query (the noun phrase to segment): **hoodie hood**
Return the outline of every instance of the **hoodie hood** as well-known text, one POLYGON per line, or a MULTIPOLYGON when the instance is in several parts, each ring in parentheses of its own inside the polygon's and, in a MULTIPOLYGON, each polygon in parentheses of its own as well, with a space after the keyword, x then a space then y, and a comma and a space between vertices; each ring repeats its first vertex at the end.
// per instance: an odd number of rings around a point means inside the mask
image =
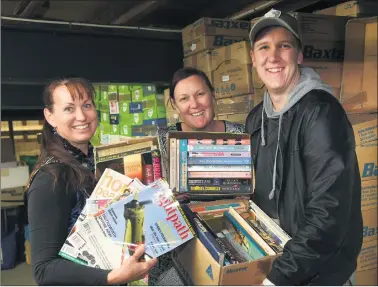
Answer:
POLYGON ((270 191, 269 198, 273 199, 276 187, 276 171, 277 159, 279 148, 279 143, 281 131, 282 118, 283 114, 289 110, 303 97, 312 90, 322 90, 326 91, 331 94, 333 94, 333 90, 332 87, 323 83, 322 82, 319 75, 312 69, 307 67, 300 67, 300 78, 298 83, 290 92, 288 96, 288 101, 282 110, 278 112, 274 111, 272 102, 269 95, 268 91, 265 92, 263 102, 262 116, 261 131, 261 145, 265 146, 264 119, 265 113, 268 118, 279 118, 278 136, 277 145, 275 156, 273 171, 273 175, 272 190, 270 191))

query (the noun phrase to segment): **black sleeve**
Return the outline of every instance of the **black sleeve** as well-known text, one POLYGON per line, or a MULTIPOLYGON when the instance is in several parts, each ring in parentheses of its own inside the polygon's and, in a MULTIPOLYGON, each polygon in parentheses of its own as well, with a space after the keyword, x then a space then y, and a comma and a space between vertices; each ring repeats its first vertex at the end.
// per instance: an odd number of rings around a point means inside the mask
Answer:
POLYGON ((307 182, 307 191, 302 191, 306 196, 304 220, 299 224, 297 232, 285 246, 283 254, 274 262, 273 267, 267 277, 274 285, 301 285, 319 273, 338 253, 346 236, 359 237, 355 246, 348 246, 351 250, 359 250, 349 259, 355 261, 362 244, 362 229, 356 228, 356 234, 349 234, 350 225, 361 221, 360 201, 353 204, 353 199, 360 198, 360 181, 355 152, 355 147, 352 129, 347 120, 345 114, 340 107, 332 105, 320 105, 308 112, 308 121, 303 134, 303 148, 301 152, 304 166, 304 177, 307 182))
POLYGON ((32 263, 32 268, 35 280, 40 285, 107 285, 107 274, 111 271, 105 270, 97 269, 74 263, 59 256, 58 253, 68 235, 68 229, 71 212, 76 198, 75 193, 71 191, 67 192, 63 178, 59 176, 55 186, 53 186, 53 174, 41 170, 38 173, 28 191, 28 216, 30 227, 31 255, 32 263))

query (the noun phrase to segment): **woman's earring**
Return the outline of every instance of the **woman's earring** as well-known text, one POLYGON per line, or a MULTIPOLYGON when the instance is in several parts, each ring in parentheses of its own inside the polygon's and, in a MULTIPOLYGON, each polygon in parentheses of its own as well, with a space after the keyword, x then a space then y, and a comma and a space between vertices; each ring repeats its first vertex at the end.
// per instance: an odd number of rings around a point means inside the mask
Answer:
POLYGON ((53 130, 53 134, 56 134, 57 132, 56 127, 52 127, 54 128, 51 130, 53 130))

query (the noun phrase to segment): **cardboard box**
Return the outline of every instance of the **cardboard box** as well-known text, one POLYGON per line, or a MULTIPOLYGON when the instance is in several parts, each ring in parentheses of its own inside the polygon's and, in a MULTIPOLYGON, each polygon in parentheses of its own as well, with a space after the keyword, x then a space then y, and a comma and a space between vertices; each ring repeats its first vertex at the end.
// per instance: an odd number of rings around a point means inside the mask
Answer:
POLYGON ((120 128, 119 124, 111 124, 110 127, 110 131, 109 135, 119 135, 120 133, 120 128))
POLYGON ((134 114, 125 113, 121 113, 119 116, 119 123, 122 124, 130 124, 132 123, 132 119, 134 116, 134 114))
POLYGON ((166 116, 166 112, 165 107, 154 107, 152 108, 148 108, 143 110, 144 118, 144 120, 157 119, 161 118, 165 118, 166 116))
POLYGON ((183 44, 183 49, 184 57, 187 57, 194 54, 207 50, 230 45, 237 42, 243 41, 248 39, 248 37, 235 36, 223 35, 218 35, 214 36, 202 36, 191 41, 183 44))
POLYGON ((349 1, 332 7, 321 10, 315 12, 316 14, 329 15, 343 16, 356 17, 360 17, 373 16, 378 14, 378 4, 371 1, 370 2, 364 1, 349 1))
POLYGON ((341 92, 341 101, 344 107, 347 112, 360 112, 377 111, 377 43, 378 39, 376 30, 378 17, 364 19, 356 19, 348 21, 346 28, 346 37, 345 54, 341 92))
POLYGON ((374 269, 378 267, 377 260, 377 240, 378 239, 362 243, 362 247, 357 263, 357 272, 360 271, 364 271, 374 269))
POLYGON ((121 124, 119 125, 120 131, 120 135, 123 136, 131 137, 132 135, 132 126, 129 124, 121 124))
POLYGON ((174 125, 179 122, 181 122, 180 116, 178 112, 174 110, 166 110, 166 113, 167 125, 174 125))
POLYGON ((378 192, 377 181, 375 180, 371 180, 369 181, 362 181, 361 184, 361 189, 362 187, 361 194, 361 207, 362 211, 368 210, 371 209, 377 209, 378 207, 377 196, 378 198, 378 192))
POLYGON ((211 50, 205 50, 207 51, 200 52, 196 54, 184 58, 183 63, 184 63, 184 67, 193 67, 198 69, 204 72, 211 72, 212 70, 211 59, 212 61, 211 54, 211 50))
POLYGON ((129 103, 129 112, 130 114, 139 113, 143 113, 143 103, 141 102, 133 102, 129 103))
POLYGON ((377 236, 378 228, 377 221, 378 223, 377 216, 378 218, 377 208, 373 208, 373 209, 364 210, 362 213, 363 221, 363 242, 376 241, 377 241, 377 236))
POLYGON ((239 36, 243 37, 248 38, 250 27, 250 23, 247 21, 241 21, 225 19, 213 18, 201 18, 193 23, 185 27, 182 31, 182 39, 184 44, 190 42, 194 39, 204 36, 209 35, 213 36, 216 35, 220 35, 239 36))
POLYGON ((226 120, 235 123, 243 124, 244 125, 246 121, 246 119, 249 113, 243 113, 241 114, 237 114, 221 115, 217 116, 217 119, 220 120, 226 120))
POLYGON ((110 116, 109 112, 101 112, 100 118, 100 122, 103 123, 111 124, 110 123, 110 116))
POLYGON ((375 145, 363 146, 357 146, 356 149, 357 156, 359 168, 360 170, 361 180, 364 181, 373 180, 377 180, 378 171, 378 167, 377 162, 378 164, 377 151, 377 143, 373 144, 375 145))
POLYGON ((109 120, 110 118, 110 124, 113 125, 118 125, 120 122, 120 115, 118 114, 112 114, 114 115, 110 115, 109 120))
POLYGON ((325 61, 329 62, 330 61, 343 62, 344 58, 345 50, 345 41, 337 41, 331 40, 325 41, 309 39, 304 38, 302 41, 302 48, 304 59, 310 61, 321 61, 321 62, 325 61))
POLYGON ((100 92, 100 102, 104 103, 104 104, 108 105, 109 98, 108 97, 108 86, 106 85, 101 85, 99 86, 100 92))
POLYGON ((17 187, 21 187, 26 186, 29 180, 29 170, 28 166, 23 166, 11 167, 5 168, 1 167, 1 190, 6 189, 13 189, 17 187))
POLYGON ((133 86, 132 89, 131 93, 132 95, 132 101, 134 102, 138 102, 142 101, 143 98, 152 95, 156 95, 156 87, 153 85, 142 85, 138 86, 133 86))
POLYGON ((103 134, 110 134, 111 130, 111 125, 108 123, 100 123, 99 127, 100 129, 100 133, 103 134))
POLYGON ((144 114, 142 113, 135 113, 130 115, 131 117, 131 122, 132 126, 138 126, 143 124, 144 116, 144 114))
POLYGON ((215 94, 215 98, 217 99, 246 94, 253 94, 252 75, 251 70, 253 65, 248 65, 237 63, 239 61, 229 60, 223 62, 218 69, 213 72, 215 94))
POLYGON ((228 46, 222 47, 216 49, 211 52, 211 66, 210 71, 214 71, 225 61, 229 60, 233 60, 237 61, 241 64, 253 64, 250 55, 250 50, 251 48, 249 42, 245 41, 242 41, 228 46))
POLYGON ((248 94, 250 95, 244 95, 240 96, 232 97, 216 100, 216 114, 218 115, 240 113, 248 113, 252 107, 253 101, 253 94, 248 94))
POLYGON ((11 188, 1 189, 1 207, 11 207, 20 206, 24 205, 24 189, 25 189, 22 185, 21 187, 17 187, 11 188))
POLYGON ((143 106, 144 109, 151 108, 163 108, 165 109, 164 99, 164 95, 162 94, 155 94, 157 95, 148 96, 144 98, 142 102, 143 106))
POLYGON ((367 146, 375 143, 376 144, 378 140, 378 130, 377 132, 378 122, 377 113, 368 113, 364 114, 348 114, 348 118, 353 126, 355 141, 357 146, 367 146))
POLYGON ((129 113, 129 106, 130 102, 120 102, 119 105, 119 114, 121 115, 125 114, 128 115, 129 113))
POLYGON ((108 112, 109 114, 109 102, 100 102, 98 105, 98 110, 100 110, 102 112, 108 112))
POLYGON ((185 270, 187 275, 193 283, 195 285, 208 285, 212 286, 217 285, 260 285, 270 270, 273 262, 276 257, 274 256, 268 256, 258 260, 239 264, 234 264, 223 267, 216 262, 205 247, 198 238, 193 238, 192 240, 181 246, 173 251, 173 255, 175 262, 177 262, 181 269, 185 270))
POLYGON ((161 118, 157 119, 144 119, 143 124, 143 125, 156 126, 160 126, 165 127, 167 125, 167 121, 166 118, 161 118))
POLYGON ((341 81, 343 66, 343 62, 335 62, 323 61, 325 62, 313 61, 305 60, 302 66, 309 67, 313 69, 319 74, 322 81, 327 84, 333 87, 334 88, 338 88, 338 90, 341 86, 341 81))
POLYGON ((354 283, 358 286, 376 286, 378 285, 377 274, 377 268, 374 268, 374 269, 363 271, 356 272, 355 279, 356 277, 356 283, 354 283))

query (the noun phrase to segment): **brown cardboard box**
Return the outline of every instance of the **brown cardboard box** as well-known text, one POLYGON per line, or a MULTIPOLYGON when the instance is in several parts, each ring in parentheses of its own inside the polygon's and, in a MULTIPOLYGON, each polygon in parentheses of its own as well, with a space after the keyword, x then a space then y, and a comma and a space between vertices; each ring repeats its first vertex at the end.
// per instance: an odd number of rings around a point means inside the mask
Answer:
POLYGON ((357 17, 362 17, 373 16, 378 14, 378 3, 375 3, 371 1, 370 2, 366 1, 347 1, 349 2, 342 3, 338 5, 325 9, 314 12, 317 14, 342 16, 357 17))
POLYGON ((345 55, 342 82, 341 94, 342 98, 341 101, 344 107, 347 112, 360 112, 377 111, 377 57, 376 53, 378 37, 372 32, 376 29, 378 17, 374 17, 366 19, 356 19, 348 21, 346 28, 346 36, 345 55))
POLYGON ((302 38, 302 48, 304 59, 310 61, 332 61, 341 62, 344 60, 345 46, 345 41, 335 41, 327 40, 329 41, 314 40, 310 38, 302 38))
POLYGON ((373 269, 364 271, 356 272, 356 283, 354 283, 358 286, 377 286, 378 282, 377 277, 377 268, 375 268, 373 269))
POLYGON ((359 168, 360 170, 361 180, 364 181, 373 180, 377 180, 378 170, 377 147, 377 142, 373 143, 375 144, 370 144, 366 146, 356 146, 356 150, 359 168))
POLYGON ((362 244, 362 248, 357 262, 357 272, 362 271, 374 269, 378 267, 377 260, 377 239, 371 241, 365 242, 362 244))
POLYGON ((378 123, 377 113, 368 113, 364 114, 349 114, 348 117, 353 127, 356 144, 358 146, 366 146, 372 143, 377 143, 378 139, 378 133, 377 129, 378 123))
POLYGON ((361 189, 362 187, 361 194, 361 208, 363 211, 371 209, 376 209, 378 208, 378 204, 377 200, 378 192, 377 181, 375 180, 372 180, 368 181, 362 181, 361 184, 361 189))
POLYGON ((232 97, 216 100, 216 112, 217 116, 226 114, 243 113, 248 113, 252 107, 253 103, 253 94, 248 94, 250 95, 245 95, 232 97))
POLYGON ((249 113, 244 113, 238 114, 234 113, 236 114, 221 115, 217 116, 217 119, 220 120, 226 120, 235 123, 243 124, 244 125, 246 121, 247 117, 249 113))
POLYGON ((270 270, 273 262, 276 257, 274 256, 268 256, 259 260, 238 264, 233 264, 228 266, 222 267, 215 261, 206 248, 199 239, 195 238, 185 244, 174 250, 173 255, 175 262, 177 262, 181 269, 185 269, 186 276, 190 278, 194 285, 240 285, 260 285, 270 270))
POLYGON ((207 50, 230 45, 234 43, 248 39, 248 37, 240 36, 217 35, 213 36, 202 36, 191 41, 183 44, 184 56, 185 57, 201 52, 207 50))
POLYGON ((362 213, 363 221, 363 242, 376 241, 377 241, 377 229, 378 231, 377 218, 378 214, 377 212, 377 208, 373 208, 373 209, 364 210, 362 213))
POLYGON ((200 52, 196 54, 184 58, 184 66, 187 67, 193 67, 198 69, 204 72, 207 72, 212 71, 212 62, 211 64, 212 59, 211 54, 211 50, 207 50, 207 51, 200 52))
POLYGON ((224 61, 229 60, 236 60, 240 62, 240 64, 253 64, 250 55, 250 46, 249 42, 245 41, 240 41, 242 42, 235 43, 231 45, 215 49, 211 53, 211 70, 213 71, 217 69, 224 61))
POLYGON ((224 98, 234 96, 253 93, 252 76, 251 69, 253 65, 249 65, 241 64, 235 60, 227 60, 222 63, 219 68, 213 71, 213 82, 215 91, 215 95, 216 99, 224 98))
POLYGON ((226 19, 210 18, 202 18, 185 27, 182 31, 182 36, 183 44, 190 42, 197 38, 204 36, 210 36, 221 35, 236 36, 248 38, 250 27, 250 23, 247 21, 242 21, 226 19))
POLYGON ((331 62, 323 61, 325 62, 313 61, 306 61, 308 60, 304 61, 302 66, 309 67, 313 69, 319 74, 322 81, 327 84, 335 88, 340 88, 341 86, 341 82, 343 63, 341 62, 331 62))

